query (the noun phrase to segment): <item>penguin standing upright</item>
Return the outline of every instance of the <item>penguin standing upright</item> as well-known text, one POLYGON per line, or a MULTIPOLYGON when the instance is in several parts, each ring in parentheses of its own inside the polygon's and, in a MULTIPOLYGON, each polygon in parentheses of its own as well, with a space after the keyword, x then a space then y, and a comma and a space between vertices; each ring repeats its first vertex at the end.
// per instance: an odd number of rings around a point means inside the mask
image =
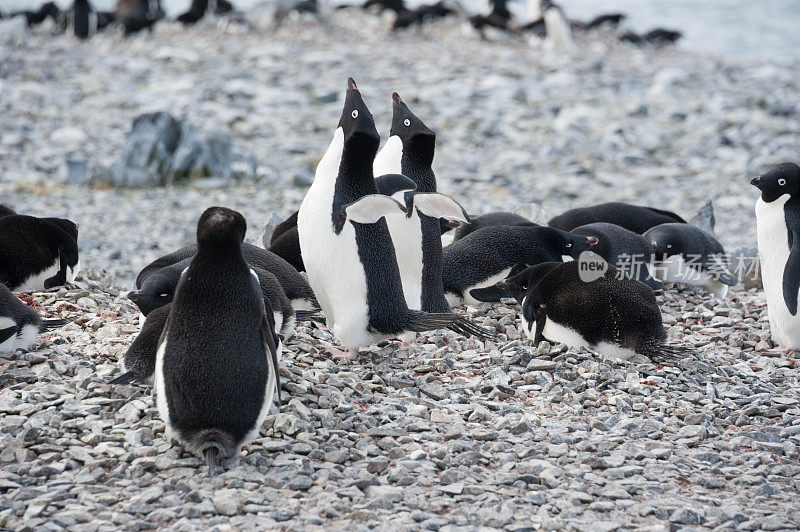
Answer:
POLYGON ((72 29, 73 34, 80 39, 86 39, 94 35, 97 30, 97 14, 89 2, 89 0, 75 0, 70 10, 66 11, 67 23, 67 27, 72 29))
POLYGON ((380 140, 372 117, 354 81, 350 77, 342 115, 332 141, 317 167, 314 181, 306 194, 299 211, 297 224, 302 255, 310 283, 325 314, 329 327, 344 346, 349 347, 349 357, 355 357, 358 348, 411 331, 417 332, 447 327, 457 328, 469 324, 464 318, 452 313, 431 314, 409 309, 406 303, 394 248, 384 215, 394 212, 406 213, 404 206, 390 197, 379 194, 374 178, 373 165, 380 140))
POLYGON ((542 0, 541 5, 542 13, 545 26, 545 33, 544 48, 547 50, 570 50, 574 48, 571 25, 568 21, 562 8, 550 0, 542 0))
POLYGON ((27 349, 35 342, 38 334, 64 325, 68 321, 60 319, 42 319, 37 312, 24 303, 11 292, 4 284, 0 283, 0 352, 12 352, 18 349, 27 349))
POLYGON ((761 192, 756 205, 758 251, 772 337, 775 342, 785 349, 800 350, 800 317, 798 313, 798 292, 800 288, 800 167, 793 163, 783 163, 751 181, 761 192))
MULTIPOLYGON (((438 213, 420 200, 423 196, 437 193, 436 178, 432 168, 435 149, 436 135, 414 114, 396 92, 392 94, 393 106, 393 117, 389 140, 376 157, 373 167, 376 175, 401 174, 411 179, 417 187, 414 196, 415 209, 411 214, 412 223, 408 223, 400 213, 386 217, 398 260, 406 300, 409 308, 432 312, 451 312, 450 305, 445 297, 442 276, 442 259, 441 228, 438 213), (425 214, 422 210, 429 210, 431 215, 425 214)), ((438 194, 436 199, 443 202, 450 198, 438 194)), ((450 205, 453 210, 463 210, 458 204, 450 205)))
POLYGON ((221 207, 210 207, 200 218, 197 231, 198 250, 182 277, 157 350, 154 382, 158 411, 165 423, 167 436, 176 438, 189 450, 206 459, 211 474, 218 458, 228 458, 237 453, 242 445, 256 437, 271 405, 274 392, 279 388, 278 361, 278 339, 270 322, 272 310, 266 309, 257 278, 242 255, 241 246, 246 230, 246 222, 240 213, 221 207))

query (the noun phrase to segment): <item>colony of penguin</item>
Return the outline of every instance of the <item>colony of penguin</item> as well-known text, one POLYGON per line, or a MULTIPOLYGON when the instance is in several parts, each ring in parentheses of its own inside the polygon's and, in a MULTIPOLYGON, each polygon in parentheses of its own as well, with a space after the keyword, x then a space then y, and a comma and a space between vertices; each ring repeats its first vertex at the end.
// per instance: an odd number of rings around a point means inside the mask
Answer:
MULTIPOLYGON (((636 355, 666 365, 701 354, 667 337, 655 293, 681 285, 693 286, 721 299, 739 280, 713 230, 713 212, 709 203, 700 223, 689 223, 674 212, 617 202, 586 206, 564 212, 542 225, 510 211, 470 216, 456 199, 439 191, 432 167, 437 136, 395 92, 391 98, 393 110, 390 135, 383 146, 371 113, 354 80, 348 78, 343 110, 311 185, 297 211, 263 236, 264 248, 243 242, 248 225, 240 213, 221 206, 208 207, 198 219, 195 241, 150 263, 140 272, 128 297, 144 315, 142 329, 125 354, 123 367, 110 384, 151 386, 167 436, 205 461, 211 474, 258 434, 265 416, 281 397, 280 368, 283 345, 291 340, 297 322, 312 320, 328 328, 342 348, 327 349, 333 359, 358 358, 359 350, 384 341, 413 342, 417 333, 444 328, 480 340, 497 340, 497 332, 473 322, 462 306, 497 302, 517 307, 526 336, 538 345, 543 341, 586 349, 603 358, 628 360, 636 355)), ((16 293, 43 291, 75 283, 79 273, 78 226, 67 219, 31 217, 0 205, 0 353, 35 348, 38 334, 65 325, 66 320, 42 317, 16 293)), ((751 181, 760 193, 756 203, 759 254, 772 338, 778 351, 800 350, 800 166, 785 162, 751 181)))
MULTIPOLYGON (((568 50, 573 47, 573 33, 592 35, 598 32, 608 34, 617 41, 636 46, 656 47, 674 43, 682 37, 681 32, 657 27, 641 35, 623 28, 624 13, 613 13, 600 15, 586 22, 567 18, 562 8, 551 0, 527 0, 524 11, 515 15, 511 8, 512 0, 488 0, 480 5, 476 11, 467 11, 455 0, 439 0, 434 3, 424 3, 413 8, 407 6, 404 0, 367 0, 362 4, 335 4, 328 6, 318 6, 318 0, 265 0, 243 3, 244 10, 236 10, 236 0, 191 0, 189 8, 173 19, 186 26, 195 25, 206 17, 223 17, 225 21, 244 24, 258 30, 272 30, 290 18, 321 17, 325 7, 336 9, 349 9, 358 7, 369 13, 381 16, 386 12, 395 14, 389 25, 391 31, 415 28, 445 17, 459 17, 483 38, 487 38, 496 31, 543 43, 545 50, 562 49, 568 50)), ((91 0, 74 0, 68 9, 62 10, 51 0, 34 10, 18 11, 0 11, 0 33, 7 31, 23 31, 47 22, 54 31, 68 33, 79 39, 88 39, 106 29, 119 28, 126 37, 146 29, 150 31, 160 22, 168 19, 160 0, 118 0, 115 11, 102 11, 95 9, 91 0)))

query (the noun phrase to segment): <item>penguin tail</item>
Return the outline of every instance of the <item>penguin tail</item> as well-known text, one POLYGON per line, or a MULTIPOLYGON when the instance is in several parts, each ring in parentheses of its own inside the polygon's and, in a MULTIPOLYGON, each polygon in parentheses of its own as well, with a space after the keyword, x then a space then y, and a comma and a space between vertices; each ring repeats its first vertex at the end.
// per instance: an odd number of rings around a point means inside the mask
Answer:
POLYGON ((446 328, 465 335, 475 335, 484 338, 493 338, 495 334, 477 325, 468 318, 452 312, 448 313, 429 313, 421 312, 418 319, 407 329, 414 332, 422 332, 426 331, 446 328))
POLYGON ((131 384, 137 380, 137 376, 131 371, 127 371, 121 375, 107 382, 107 384, 116 385, 120 385, 131 384))
POLYGON ((216 472, 217 465, 218 449, 216 446, 208 446, 203 451, 203 455, 206 461, 206 464, 208 468, 208 476, 211 477, 215 476, 216 472))
POLYGON ((489 329, 480 326, 469 318, 464 316, 459 316, 460 319, 455 323, 447 327, 450 328, 449 329, 466 337, 470 336, 474 336, 484 340, 493 340, 497 338, 497 334, 489 329))
POLYGON ((70 322, 70 320, 66 319, 43 319, 40 328, 40 332, 44 332, 58 328, 70 322))
POLYGON ((685 345, 677 344, 662 343, 648 346, 642 352, 655 363, 672 365, 684 359, 693 357, 697 355, 697 351, 693 348, 685 345))

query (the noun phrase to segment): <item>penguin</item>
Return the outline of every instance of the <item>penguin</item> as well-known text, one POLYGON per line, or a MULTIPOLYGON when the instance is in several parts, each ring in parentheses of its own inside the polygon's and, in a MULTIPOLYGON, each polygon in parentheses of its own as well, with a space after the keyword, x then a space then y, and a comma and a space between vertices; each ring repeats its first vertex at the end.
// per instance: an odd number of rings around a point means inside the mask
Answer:
POLYGON ((17 214, 14 210, 9 207, 5 205, 0 204, 0 218, 7 216, 13 215, 17 214))
POLYGON ((479 13, 473 16, 469 17, 469 22, 472 27, 477 30, 481 38, 486 38, 485 28, 495 28, 507 31, 513 31, 512 24, 513 16, 508 6, 508 0, 485 0, 479 9, 479 13))
POLYGON ((410 27, 414 25, 421 26, 425 23, 452 15, 457 12, 446 5, 441 0, 433 4, 427 5, 422 5, 412 10, 406 9, 398 12, 395 19, 392 24, 391 29, 393 31, 410 27))
POLYGON ((164 18, 165 14, 160 4, 160 0, 121 0, 117 5, 115 17, 123 27, 125 37, 147 28, 151 31, 156 22, 164 18))
POLYGON ((47 289, 73 282, 79 270, 78 235, 78 226, 69 220, 56 218, 39 218, 23 215, 9 215, 0 218, 0 281, 13 291, 34 291, 47 289))
POLYGON ((172 308, 172 301, 149 312, 140 332, 131 344, 124 356, 124 367, 127 371, 108 382, 108 384, 119 385, 135 383, 152 384, 155 371, 157 353, 159 341, 172 308))
POLYGON ((34 344, 39 334, 62 326, 69 321, 61 319, 42 319, 37 312, 23 302, 11 292, 5 284, 0 283, 0 352, 13 352, 19 349, 27 349, 34 344))
MULTIPOLYGON (((173 301, 178 282, 184 270, 190 265, 191 257, 178 263, 167 266, 148 276, 140 289, 129 293, 127 297, 138 306, 143 315, 147 317, 155 310, 173 301)), ((276 276, 272 273, 251 265, 252 269, 258 277, 265 301, 273 309, 276 326, 276 332, 287 337, 293 335, 295 319, 295 312, 288 298, 276 276)))
POLYGON ((49 17, 52 18, 53 22, 57 24, 60 15, 60 11, 57 5, 53 2, 46 2, 36 11, 27 10, 9 14, 5 16, 12 17, 22 15, 25 17, 27 25, 29 28, 42 23, 49 17))
POLYGON ((755 204, 757 231, 758 252, 772 338, 781 347, 790 350, 800 350, 800 320, 798 316, 798 291, 800 287, 800 167, 794 163, 782 163, 760 176, 752 179, 751 184, 758 188, 761 193, 755 204))
POLYGON ((548 225, 565 231, 570 231, 582 225, 598 222, 605 222, 617 225, 636 233, 642 234, 651 228, 664 223, 687 223, 683 218, 669 211, 661 210, 650 207, 643 207, 620 202, 610 202, 581 208, 572 209, 550 220, 548 225))
POLYGON ((463 303, 476 305, 482 302, 497 302, 504 296, 502 291, 495 289, 494 285, 508 276, 515 267, 526 266, 575 258, 598 243, 596 237, 582 237, 552 228, 537 226, 525 227, 494 226, 478 230, 444 248, 443 253, 443 276, 445 295, 452 306, 463 303))
POLYGON ((602 27, 615 28, 619 26, 627 17, 625 14, 619 13, 613 13, 609 14, 603 14, 596 17, 586 24, 584 29, 588 31, 589 30, 597 29, 602 27))
POLYGON ((269 250, 285 260, 295 268, 298 272, 304 272, 305 268, 299 243, 299 237, 297 227, 295 226, 285 231, 272 241, 269 250))
POLYGON ((711 235, 699 228, 688 224, 669 223, 659 225, 645 232, 643 236, 650 242, 654 257, 656 278, 665 283, 679 283, 702 287, 721 299, 726 296, 729 286, 735 286, 739 279, 729 271, 728 258, 722 245, 711 235))
POLYGON ((530 227, 539 225, 516 213, 499 211, 486 214, 472 218, 469 223, 462 223, 456 229, 453 241, 457 241, 474 231, 487 227, 494 226, 526 226, 530 227))
MULTIPOLYGON (((389 139, 376 157, 373 166, 380 193, 400 199, 411 198, 415 207, 407 206, 411 219, 402 214, 391 214, 386 218, 397 258, 407 305, 411 309, 434 313, 451 313, 451 308, 445 296, 442 275, 441 215, 445 213, 434 208, 443 203, 449 204, 448 214, 455 219, 468 220, 466 213, 458 203, 446 196, 438 194, 435 174, 432 168, 435 150, 436 134, 410 110, 397 92, 392 94, 393 116, 389 139), (431 206, 421 202, 422 198, 430 200, 431 206)), ((463 333, 480 335, 481 329, 476 326, 463 333)))
POLYGON ((196 23, 205 15, 208 8, 208 0, 192 0, 189 10, 188 10, 177 17, 177 20, 185 25, 191 25, 196 23))
POLYGON ((355 357, 359 348, 409 332, 419 332, 447 327, 458 328, 468 322, 460 316, 450 313, 430 313, 409 309, 406 303, 396 257, 385 215, 394 212, 406 212, 404 206, 390 197, 379 194, 374 180, 373 165, 380 141, 373 119, 353 79, 349 77, 343 110, 332 141, 317 167, 314 181, 303 200, 298 216, 298 228, 302 255, 310 283, 325 314, 329 328, 349 351, 348 356, 337 352, 336 357, 355 357))
POLYGON ((522 320, 526 335, 536 343, 546 340, 552 343, 560 343, 576 348, 585 347, 607 357, 625 360, 631 359, 637 354, 645 356, 654 362, 673 360, 692 352, 687 347, 668 344, 659 308, 653 291, 645 285, 620 273, 612 266, 594 279, 583 278, 578 260, 565 263, 544 263, 527 269, 515 276, 500 283, 501 287, 510 291, 525 291, 522 303, 522 320), (517 283, 516 289, 509 287, 517 283))
POLYGON ((280 400, 278 357, 278 338, 271 323, 272 311, 265 307, 258 280, 243 256, 241 247, 246 231, 246 221, 240 213, 223 207, 211 207, 201 215, 197 230, 197 252, 179 281, 174 301, 157 349, 154 383, 158 411, 166 426, 166 437, 177 439, 186 449, 205 459, 211 476, 219 459, 229 458, 237 454, 242 446, 256 437, 273 401, 276 389, 280 400))
POLYGON ((593 236, 597 238, 598 242, 591 251, 616 268, 627 275, 645 284, 654 290, 663 289, 663 283, 652 276, 653 260, 652 250, 648 240, 643 236, 616 225, 605 222, 598 222, 581 226, 570 231, 570 233, 581 236, 593 236))
MULTIPOLYGON (((295 310, 314 311, 319 310, 319 305, 310 286, 303 276, 290 264, 280 257, 269 251, 245 242, 242 246, 243 255, 250 265, 272 273, 276 276, 295 310)), ((136 288, 140 289, 148 277, 162 268, 192 257, 196 252, 197 248, 196 244, 189 244, 167 255, 160 257, 143 268, 137 277, 135 284, 136 288)))
POLYGON ((561 7, 550 0, 542 0, 541 4, 542 14, 545 26, 544 50, 569 50, 574 48, 574 44, 572 36, 572 29, 561 7))
POLYGON ((679 40, 682 36, 682 32, 661 28, 656 28, 642 35, 639 35, 632 31, 628 31, 622 34, 619 38, 622 42, 626 42, 640 46, 649 45, 658 47, 673 44, 679 40))
POLYGON ((97 30, 97 14, 92 7, 88 0, 75 0, 72 6, 65 14, 65 27, 72 30, 73 34, 78 38, 84 40, 93 36, 97 30))

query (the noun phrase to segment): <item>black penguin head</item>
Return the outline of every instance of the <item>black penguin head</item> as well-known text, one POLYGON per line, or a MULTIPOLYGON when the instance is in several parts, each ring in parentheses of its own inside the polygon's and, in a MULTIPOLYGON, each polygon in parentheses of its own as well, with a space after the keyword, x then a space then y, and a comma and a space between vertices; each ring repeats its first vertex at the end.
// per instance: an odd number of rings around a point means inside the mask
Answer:
POLYGON ((347 91, 341 117, 338 126, 342 128, 344 135, 345 144, 356 143, 360 144, 363 143, 367 146, 374 145, 376 153, 380 139, 371 113, 363 100, 354 80, 348 77, 347 86, 347 91))
POLYGON ((761 197, 764 202, 772 202, 787 194, 794 196, 800 192, 800 167, 794 163, 784 163, 776 166, 764 174, 751 180, 751 184, 757 187, 761 192, 761 197))
POLYGON ((45 17, 50 16, 56 21, 60 13, 60 10, 56 4, 52 2, 47 2, 39 9, 39 14, 45 17))
POLYGON ((76 241, 78 240, 78 231, 79 227, 77 223, 71 221, 71 220, 59 218, 45 218, 46 221, 55 226, 70 236, 76 241))
POLYGON ((534 286, 540 280, 548 273, 563 263, 557 262, 545 262, 527 268, 515 275, 495 285, 513 297, 521 304, 530 287, 534 286))
POLYGON ((392 96, 393 104, 393 116, 390 134, 400 138, 404 147, 413 147, 414 153, 423 152, 430 157, 432 162, 435 145, 436 134, 430 129, 415 115, 410 110, 406 104, 401 98, 398 93, 394 92, 392 96))
POLYGON ((138 291, 130 292, 127 297, 135 303, 142 313, 147 316, 154 310, 172 302, 174 298, 176 288, 183 270, 189 264, 189 259, 177 264, 168 266, 161 269, 149 276, 138 291))
POLYGON ((675 228, 669 226, 672 224, 664 224, 653 228, 645 233, 645 237, 649 239, 652 251, 656 260, 663 260, 669 257, 683 254, 685 246, 681 232, 675 228))
POLYGON ((584 251, 592 249, 598 242, 598 238, 591 236, 587 236, 575 235, 568 232, 553 228, 544 228, 544 238, 548 245, 551 251, 560 257, 566 255, 576 259, 584 251))
POLYGON ((198 250, 210 248, 223 248, 240 249, 246 233, 247 225, 243 215, 233 210, 222 207, 210 207, 202 214, 198 223, 197 234, 198 250))

